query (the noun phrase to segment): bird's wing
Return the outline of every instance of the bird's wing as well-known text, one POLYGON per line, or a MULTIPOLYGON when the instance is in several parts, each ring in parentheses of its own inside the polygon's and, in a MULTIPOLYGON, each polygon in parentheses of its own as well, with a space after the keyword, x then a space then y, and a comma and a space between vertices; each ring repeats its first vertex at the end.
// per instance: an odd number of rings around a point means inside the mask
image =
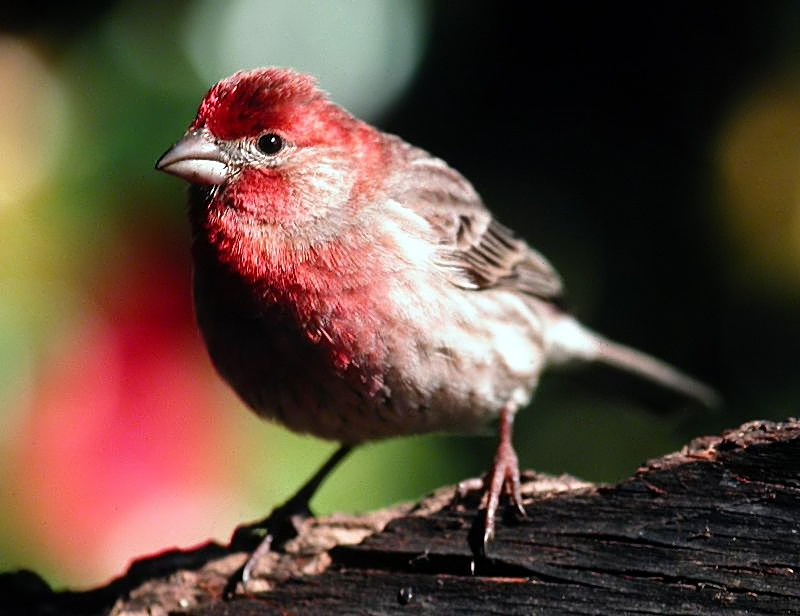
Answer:
POLYGON ((438 236, 441 249, 437 262, 448 274, 455 285, 465 289, 510 288, 547 300, 559 300, 562 295, 562 283, 558 274, 544 257, 532 249, 509 229, 495 221, 470 183, 460 174, 440 159, 433 157, 421 150, 403 144, 405 162, 401 176, 393 185, 397 187, 393 196, 427 220, 438 236))

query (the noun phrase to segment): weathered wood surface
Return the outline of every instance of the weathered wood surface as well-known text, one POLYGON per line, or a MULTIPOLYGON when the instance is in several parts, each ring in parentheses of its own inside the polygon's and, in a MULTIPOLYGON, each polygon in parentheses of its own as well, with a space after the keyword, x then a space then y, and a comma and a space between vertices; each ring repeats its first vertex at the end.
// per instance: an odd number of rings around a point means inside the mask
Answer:
POLYGON ((476 491, 454 499, 454 488, 445 488, 414 506, 404 506, 360 517, 338 516, 304 522, 299 536, 287 545, 285 553, 269 555, 246 593, 224 598, 227 577, 243 563, 244 555, 211 543, 193 551, 167 553, 136 563, 126 575, 104 588, 86 592, 53 592, 33 574, 10 574, 0 577, 0 611, 11 608, 13 613, 74 614, 164 614, 176 611, 209 616, 223 614, 353 614, 448 613, 471 614, 800 614, 800 421, 790 420, 782 423, 753 422, 719 436, 696 439, 679 452, 650 462, 616 486, 596 486, 568 477, 525 476, 527 519, 500 523, 488 557, 474 561, 467 544, 479 497, 476 491))

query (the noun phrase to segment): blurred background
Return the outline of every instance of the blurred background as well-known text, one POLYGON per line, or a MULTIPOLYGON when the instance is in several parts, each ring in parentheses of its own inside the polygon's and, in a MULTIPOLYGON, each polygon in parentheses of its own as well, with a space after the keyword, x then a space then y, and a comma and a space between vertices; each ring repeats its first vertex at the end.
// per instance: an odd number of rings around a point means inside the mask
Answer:
MULTIPOLYGON (((228 538, 235 524, 261 517, 292 493, 335 447, 262 422, 252 416, 214 374, 193 324, 184 183, 152 169, 157 157, 182 134, 208 86, 237 69, 279 64, 314 73, 333 98, 367 120, 443 157, 469 177, 498 216, 548 256, 566 279, 571 305, 582 320, 604 333, 668 360, 719 388, 728 404, 716 415, 678 408, 656 414, 637 386, 578 371, 547 375, 532 408, 520 413, 515 440, 523 466, 601 481, 620 480, 648 458, 670 452, 690 438, 759 418, 782 418, 798 413, 800 333, 800 8, 796 2, 728 3, 723 12, 713 3, 558 4, 368 0, 328 3, 305 0, 201 0, 44 3, 33 0, 4 8, 0 31, 0 481, 0 570, 33 567, 54 584, 87 587, 121 573, 131 558, 166 548, 228 538)), ((430 436, 369 445, 351 455, 313 502, 318 512, 367 510, 420 496, 434 487, 485 471, 496 443, 489 431, 484 437, 430 436)))

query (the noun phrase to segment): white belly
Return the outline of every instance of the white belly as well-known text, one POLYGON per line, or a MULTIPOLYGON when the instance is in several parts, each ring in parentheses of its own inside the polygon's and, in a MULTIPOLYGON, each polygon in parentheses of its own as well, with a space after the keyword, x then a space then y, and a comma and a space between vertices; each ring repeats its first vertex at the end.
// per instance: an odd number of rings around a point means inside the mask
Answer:
POLYGON ((451 287, 437 298, 418 296, 398 284, 387 304, 402 307, 402 324, 383 332, 391 365, 404 367, 389 371, 385 380, 391 399, 390 407, 383 415, 391 414, 406 427, 405 432, 452 431, 474 431, 498 416, 502 407, 509 403, 519 407, 528 403, 543 365, 542 323, 529 304, 519 295, 503 290, 470 291, 451 287))

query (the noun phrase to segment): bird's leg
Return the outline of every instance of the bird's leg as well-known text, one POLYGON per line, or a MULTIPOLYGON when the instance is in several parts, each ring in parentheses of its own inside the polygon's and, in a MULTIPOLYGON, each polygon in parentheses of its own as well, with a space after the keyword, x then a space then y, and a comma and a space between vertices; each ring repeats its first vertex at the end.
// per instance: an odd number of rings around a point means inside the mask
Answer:
POLYGON ((514 407, 509 404, 502 409, 499 424, 499 436, 498 445, 492 467, 482 483, 485 491, 482 513, 477 517, 470 542, 474 553, 481 555, 486 555, 486 546, 492 539, 494 534, 497 510, 499 505, 501 494, 505 491, 510 502, 522 517, 526 515, 522 502, 518 459, 512 443, 512 438, 514 415, 514 407), (480 542, 475 546, 478 537, 480 542))
POLYGON ((312 515, 309 502, 321 484, 334 468, 345 458, 353 447, 343 444, 302 487, 286 502, 272 511, 268 517, 255 523, 239 527, 235 530, 230 544, 232 548, 252 550, 251 554, 241 571, 240 579, 245 585, 250 579, 255 566, 259 560, 273 548, 280 548, 288 541, 296 536, 299 523, 312 515), (256 548, 251 548, 257 540, 256 548))

